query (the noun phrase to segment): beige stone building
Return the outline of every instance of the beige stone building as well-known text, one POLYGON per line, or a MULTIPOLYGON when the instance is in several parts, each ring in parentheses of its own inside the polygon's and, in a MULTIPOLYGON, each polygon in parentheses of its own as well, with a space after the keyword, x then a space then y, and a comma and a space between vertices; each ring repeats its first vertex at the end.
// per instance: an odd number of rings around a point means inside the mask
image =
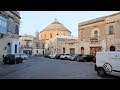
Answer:
POLYGON ((72 36, 69 36, 59 35, 54 38, 50 40, 50 42, 49 49, 52 54, 78 54, 79 52, 79 46, 78 39, 72 36))
POLYGON ((35 37, 34 37, 31 35, 25 35, 27 34, 23 35, 19 38, 20 44, 20 53, 26 53, 28 55, 43 55, 44 53, 44 49, 43 48, 44 42, 40 40, 35 37))
POLYGON ((98 18, 84 22, 78 24, 78 37, 79 41, 80 53, 85 54, 89 54, 96 55, 96 52, 99 51, 113 51, 118 50, 119 52, 120 48, 120 13, 116 13, 116 14, 111 15, 98 18))
MULTIPOLYGON (((67 42, 68 38, 68 37, 72 37, 73 38, 71 35, 71 31, 66 28, 63 24, 57 21, 57 19, 55 19, 55 21, 51 23, 39 33, 39 38, 40 40, 44 40, 45 42, 44 50, 45 54, 55 53, 53 54, 61 53, 62 55, 63 51, 62 52, 63 48, 63 47, 60 46, 65 43, 66 40, 67 42), (61 36, 66 39, 65 40, 64 42, 61 38, 62 41, 60 41, 60 39, 61 36), (56 43, 57 41, 57 45, 56 43), (59 44, 60 43, 62 44, 59 44)), ((38 37, 38 34, 36 34, 36 37, 38 37)), ((66 49, 67 51, 67 47, 65 47, 66 49)), ((66 53, 70 53, 68 52, 66 51, 66 53)))
POLYGON ((2 55, 10 54, 19 53, 19 33, 20 19, 21 19, 20 14, 18 11, 0 11, 0 60, 2 60, 2 55))

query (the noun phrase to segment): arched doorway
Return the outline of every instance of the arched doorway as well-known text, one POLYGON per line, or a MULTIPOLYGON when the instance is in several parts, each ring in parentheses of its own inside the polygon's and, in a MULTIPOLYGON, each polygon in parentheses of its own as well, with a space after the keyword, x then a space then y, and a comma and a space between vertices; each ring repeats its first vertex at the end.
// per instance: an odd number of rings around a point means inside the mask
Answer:
POLYGON ((115 51, 115 47, 114 46, 110 46, 110 51, 115 51))
POLYGON ((84 47, 81 47, 81 54, 85 55, 84 54, 84 47))
POLYGON ((44 54, 44 49, 43 51, 43 56, 44 54))
POLYGON ((11 54, 11 44, 10 41, 7 45, 7 49, 6 52, 7 54, 11 54))

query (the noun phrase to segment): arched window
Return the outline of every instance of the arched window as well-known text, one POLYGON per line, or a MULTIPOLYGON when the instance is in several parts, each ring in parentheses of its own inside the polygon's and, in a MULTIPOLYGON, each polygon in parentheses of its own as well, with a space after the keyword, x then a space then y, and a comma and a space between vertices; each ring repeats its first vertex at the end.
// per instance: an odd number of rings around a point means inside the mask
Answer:
POLYGON ((11 54, 11 44, 10 41, 7 45, 7 54, 11 54))
POLYGON ((65 48, 63 48, 63 55, 65 52, 65 48))
POLYGON ((98 37, 98 31, 94 31, 94 37, 98 37))
POLYGON ((111 26, 113 25, 109 26, 109 35, 112 35, 113 33, 113 26, 111 26))
POLYGON ((15 27, 15 34, 19 35, 19 26, 17 24, 15 27))
POLYGON ((17 53, 17 45, 15 45, 15 53, 17 53))
POLYGON ((84 47, 81 47, 81 54, 84 54, 84 47))

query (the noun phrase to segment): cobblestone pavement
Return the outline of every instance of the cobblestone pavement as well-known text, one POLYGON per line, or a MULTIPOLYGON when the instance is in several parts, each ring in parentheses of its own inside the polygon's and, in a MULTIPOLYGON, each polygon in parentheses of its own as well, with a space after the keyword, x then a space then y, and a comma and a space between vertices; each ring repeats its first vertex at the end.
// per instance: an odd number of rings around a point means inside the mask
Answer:
POLYGON ((24 62, 19 64, 10 65, 6 64, 5 65, 0 62, 0 79, 115 79, 118 77, 110 76, 102 78, 97 75, 97 74, 94 70, 94 63, 90 62, 78 62, 74 61, 60 60, 46 58, 42 57, 35 56, 31 57, 30 56, 29 60, 24 60, 24 62))

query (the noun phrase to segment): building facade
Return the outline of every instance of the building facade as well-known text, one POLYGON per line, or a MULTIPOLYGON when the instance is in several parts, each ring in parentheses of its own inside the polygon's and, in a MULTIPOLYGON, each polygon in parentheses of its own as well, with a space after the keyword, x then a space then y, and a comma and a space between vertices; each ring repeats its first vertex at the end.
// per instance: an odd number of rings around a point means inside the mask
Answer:
MULTIPOLYGON (((58 36, 62 36, 60 35, 67 36, 71 36, 71 31, 66 28, 62 23, 58 22, 58 20, 56 19, 51 23, 39 33, 39 39, 44 41, 45 42, 44 49, 45 54, 50 54, 51 52, 52 54, 51 49, 53 46, 51 46, 55 43, 51 42, 52 41, 58 36)), ((36 33, 36 37, 38 37, 38 33, 36 33)))
POLYGON ((28 55, 43 55, 44 53, 44 49, 43 46, 44 48, 43 44, 44 45, 43 41, 40 40, 36 38, 31 35, 25 35, 27 34, 24 35, 19 38, 20 44, 20 53, 24 53, 28 55))
POLYGON ((4 55, 11 54, 19 53, 19 33, 20 19, 21 19, 20 14, 18 11, 0 11, 0 60, 2 60, 2 56, 4 55))
POLYGON ((68 36, 60 35, 56 37, 50 41, 51 43, 49 47, 51 47, 48 49, 52 51, 50 52, 53 54, 79 54, 79 49, 78 51, 79 47, 78 39, 72 36, 68 36))
POLYGON ((116 14, 111 15, 98 18, 88 21, 84 22, 78 24, 78 36, 80 51, 81 54, 87 54, 96 55, 96 52, 99 51, 117 51, 115 50, 119 51, 120 49, 120 13, 116 13, 116 14))

